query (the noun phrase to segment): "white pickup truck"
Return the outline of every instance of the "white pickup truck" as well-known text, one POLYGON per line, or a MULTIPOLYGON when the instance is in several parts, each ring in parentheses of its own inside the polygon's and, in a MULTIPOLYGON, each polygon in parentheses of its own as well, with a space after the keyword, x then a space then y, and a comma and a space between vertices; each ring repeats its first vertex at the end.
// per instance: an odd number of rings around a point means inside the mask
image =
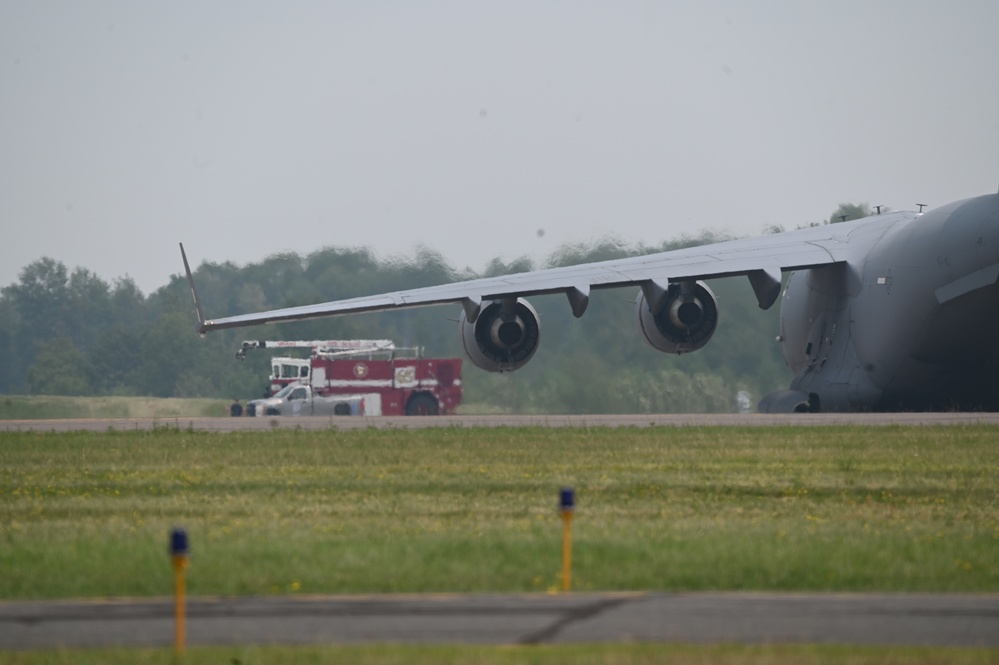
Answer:
POLYGON ((364 415, 365 396, 340 394, 325 396, 315 393, 311 386, 304 384, 290 384, 271 397, 251 401, 247 403, 247 415, 251 416, 344 415, 364 415))

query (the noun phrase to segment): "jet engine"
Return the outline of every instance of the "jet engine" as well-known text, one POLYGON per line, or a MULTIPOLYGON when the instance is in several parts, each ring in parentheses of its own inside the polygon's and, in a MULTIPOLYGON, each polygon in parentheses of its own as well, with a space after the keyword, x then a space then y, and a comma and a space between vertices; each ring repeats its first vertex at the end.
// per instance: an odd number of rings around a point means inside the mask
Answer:
POLYGON ((644 286, 637 300, 636 318, 640 333, 653 348, 668 353, 682 354, 700 349, 709 341, 717 326, 718 314, 716 297, 705 283, 698 281, 694 282, 671 283, 664 289, 651 281, 644 286))
POLYGON ((477 312, 470 315, 468 309, 462 312, 459 325, 462 346, 467 357, 479 368, 493 372, 513 371, 527 363, 537 350, 540 339, 540 321, 535 309, 524 299, 508 299, 491 301, 482 305, 477 312))

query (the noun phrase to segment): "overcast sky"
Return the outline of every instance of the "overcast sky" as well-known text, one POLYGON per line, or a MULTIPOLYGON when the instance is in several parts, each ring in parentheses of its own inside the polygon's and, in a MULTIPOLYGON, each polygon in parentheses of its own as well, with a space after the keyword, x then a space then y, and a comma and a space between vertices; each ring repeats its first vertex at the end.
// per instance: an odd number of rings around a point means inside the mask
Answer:
POLYGON ((706 229, 751 236, 776 223, 789 228, 827 218, 842 201, 909 209, 997 191, 999 174, 999 3, 994 0, 699 2, 173 2, 4 0, 0 8, 0 286, 16 282, 23 267, 44 256, 91 270, 108 281, 128 275, 148 294, 182 271, 177 242, 183 241, 192 261, 251 263, 286 250, 307 254, 328 245, 369 246, 383 257, 410 255, 421 244, 439 252, 457 268, 480 270, 494 257, 543 259, 564 242, 594 242, 606 236, 649 244, 706 229))

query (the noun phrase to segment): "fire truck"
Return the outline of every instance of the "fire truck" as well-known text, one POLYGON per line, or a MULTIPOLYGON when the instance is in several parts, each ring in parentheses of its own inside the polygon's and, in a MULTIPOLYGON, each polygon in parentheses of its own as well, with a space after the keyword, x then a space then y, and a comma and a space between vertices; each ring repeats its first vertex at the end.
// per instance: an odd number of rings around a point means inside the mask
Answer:
MULTIPOLYGON (((425 358, 422 347, 398 347, 390 340, 251 341, 243 342, 236 354, 242 360, 251 349, 275 349, 306 348, 310 350, 310 358, 274 357, 266 395, 275 394, 290 385, 308 385, 316 397, 352 398, 361 408, 352 408, 351 413, 367 415, 425 415, 452 414, 461 401, 461 358, 425 358)), ((272 408, 273 413, 268 413, 267 398, 247 403, 247 415, 277 415, 281 410, 272 408)))

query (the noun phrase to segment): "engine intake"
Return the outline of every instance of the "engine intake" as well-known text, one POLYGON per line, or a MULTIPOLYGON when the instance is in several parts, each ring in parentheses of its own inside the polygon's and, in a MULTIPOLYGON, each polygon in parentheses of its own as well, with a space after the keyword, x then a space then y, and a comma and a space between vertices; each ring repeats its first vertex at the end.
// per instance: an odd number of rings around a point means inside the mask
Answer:
POLYGON ((540 339, 540 321, 536 312, 525 299, 510 300, 492 301, 482 306, 473 322, 469 321, 466 311, 462 312, 459 323, 459 329, 463 350, 471 362, 481 369, 493 372, 504 372, 516 370, 528 362, 537 350, 540 339))
POLYGON ((716 328, 718 317, 717 300, 710 288, 702 282, 670 283, 663 296, 655 299, 660 306, 653 312, 643 288, 637 300, 636 317, 639 330, 644 339, 655 349, 668 353, 682 354, 698 350, 708 343, 716 328))

